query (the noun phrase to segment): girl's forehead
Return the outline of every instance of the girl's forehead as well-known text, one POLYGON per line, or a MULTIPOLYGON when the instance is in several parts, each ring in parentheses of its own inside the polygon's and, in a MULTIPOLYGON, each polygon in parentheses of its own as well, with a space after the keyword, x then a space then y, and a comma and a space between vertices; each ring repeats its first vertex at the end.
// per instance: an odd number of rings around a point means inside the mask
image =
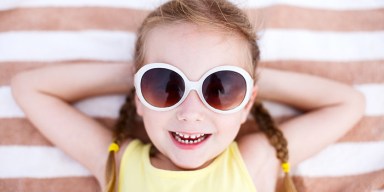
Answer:
POLYGON ((173 65, 184 71, 189 71, 193 70, 196 74, 190 74, 194 77, 189 78, 198 78, 198 73, 202 74, 212 68, 221 65, 235 65, 243 68, 250 72, 251 68, 251 60, 249 48, 245 40, 238 35, 220 31, 219 30, 192 24, 179 24, 177 25, 169 25, 153 28, 148 34, 145 41, 145 63, 150 63, 161 62, 173 65))
POLYGON ((177 23, 179 24, 170 24, 162 25, 155 27, 151 29, 146 39, 146 42, 151 42, 153 43, 160 42, 169 46, 181 46, 185 47, 190 46, 196 46, 205 47, 204 41, 205 42, 209 41, 209 45, 216 46, 223 46, 227 45, 232 46, 246 46, 247 42, 241 36, 236 33, 232 31, 221 29, 217 27, 211 27, 204 24, 177 23), (178 40, 176 41, 169 41, 171 40, 178 40))

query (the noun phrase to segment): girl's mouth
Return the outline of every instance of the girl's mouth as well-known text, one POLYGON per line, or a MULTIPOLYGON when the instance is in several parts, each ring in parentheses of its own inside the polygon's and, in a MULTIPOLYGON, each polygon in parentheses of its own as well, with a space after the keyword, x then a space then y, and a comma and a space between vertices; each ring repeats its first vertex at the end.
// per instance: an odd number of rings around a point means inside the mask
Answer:
POLYGON ((189 147, 196 147, 208 138, 212 134, 206 134, 202 133, 198 134, 190 134, 178 132, 173 132, 171 131, 170 133, 175 143, 180 147, 185 149, 185 147, 188 147, 188 149, 193 149, 189 147))

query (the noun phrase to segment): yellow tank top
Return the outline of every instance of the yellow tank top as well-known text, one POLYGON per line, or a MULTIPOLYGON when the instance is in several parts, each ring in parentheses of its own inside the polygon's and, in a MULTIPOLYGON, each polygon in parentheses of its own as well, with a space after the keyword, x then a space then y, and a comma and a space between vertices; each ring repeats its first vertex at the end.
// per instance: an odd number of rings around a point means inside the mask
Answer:
POLYGON ((189 171, 172 171, 159 169, 151 166, 149 155, 151 144, 144 144, 138 140, 133 140, 127 147, 123 155, 121 163, 119 181, 119 192, 193 192, 218 192, 232 192, 236 191, 247 192, 256 192, 256 189, 243 161, 236 142, 234 142, 208 166, 202 169, 189 171))

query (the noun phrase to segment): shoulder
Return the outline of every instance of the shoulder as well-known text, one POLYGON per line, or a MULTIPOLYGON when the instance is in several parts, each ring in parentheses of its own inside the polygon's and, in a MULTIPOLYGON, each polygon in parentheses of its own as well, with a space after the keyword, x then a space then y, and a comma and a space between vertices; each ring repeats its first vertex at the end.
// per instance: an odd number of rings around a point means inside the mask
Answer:
POLYGON ((135 139, 128 139, 126 140, 120 144, 120 148, 117 154, 116 155, 116 162, 117 170, 120 166, 121 160, 122 160, 126 150, 127 150, 128 147, 137 142, 137 140, 135 139))
MULTIPOLYGON (((132 143, 133 139, 129 138, 125 140, 120 144, 118 152, 115 155, 115 159, 116 171, 116 178, 118 178, 119 174, 120 163, 124 154, 125 151, 129 145, 130 144, 132 143)), ((105 175, 107 167, 107 160, 105 160, 105 162, 102 166, 101 171, 96 175, 95 175, 101 187, 104 188, 106 185, 105 175)), ((104 152, 107 154, 110 152, 108 151, 104 152)))
POLYGON ((265 181, 271 184, 275 184, 278 175, 279 167, 279 161, 276 157, 276 153, 274 148, 269 142, 267 138, 264 134, 260 133, 254 133, 243 136, 237 140, 238 145, 241 155, 249 173, 251 176, 255 185, 259 187, 266 184, 265 181))
POLYGON ((128 139, 121 143, 121 145, 119 151, 116 155, 116 163, 117 177, 119 174, 119 172, 128 168, 127 165, 128 162, 133 163, 131 162, 136 162, 135 165, 138 161, 142 162, 143 160, 143 154, 149 154, 152 146, 150 143, 143 142, 142 140, 138 139, 128 139))
POLYGON ((271 157, 275 154, 273 148, 264 134, 258 133, 254 133, 246 135, 245 135, 238 139, 237 141, 240 153, 241 153, 243 159, 247 166, 249 165, 251 167, 247 167, 251 170, 257 170, 259 166, 257 165, 262 165, 262 163, 271 157))

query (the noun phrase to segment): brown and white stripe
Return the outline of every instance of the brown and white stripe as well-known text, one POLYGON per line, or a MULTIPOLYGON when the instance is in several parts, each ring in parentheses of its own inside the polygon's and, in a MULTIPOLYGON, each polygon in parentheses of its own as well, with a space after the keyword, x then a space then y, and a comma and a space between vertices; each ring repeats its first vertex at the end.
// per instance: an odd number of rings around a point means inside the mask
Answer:
MULTIPOLYGON (((366 191, 373 192, 384 191, 384 2, 377 0, 337 0, 315 1, 289 0, 231 0, 246 10, 259 31, 261 54, 261 66, 322 76, 351 85, 364 94, 367 100, 367 105, 363 119, 347 134, 336 143, 296 167, 293 174, 300 191, 320 192, 353 191, 366 191)), ((9 85, 11 77, 19 72, 45 66, 63 64, 94 63, 131 62, 136 30, 145 16, 155 7, 166 0, 132 0, 128 1, 120 0, 103 1, 99 0, 26 0, 22 1, 2 0, 0 6, 0 191, 101 191, 96 181, 86 169, 56 148, 30 124, 12 98, 9 85)), ((123 101, 123 95, 113 95, 87 99, 76 104, 77 108, 109 127, 113 125, 119 107, 123 101)), ((265 103, 277 119, 284 119, 297 115, 299 111, 277 103, 265 103)), ((246 122, 245 127, 251 126, 253 122, 246 122)))

